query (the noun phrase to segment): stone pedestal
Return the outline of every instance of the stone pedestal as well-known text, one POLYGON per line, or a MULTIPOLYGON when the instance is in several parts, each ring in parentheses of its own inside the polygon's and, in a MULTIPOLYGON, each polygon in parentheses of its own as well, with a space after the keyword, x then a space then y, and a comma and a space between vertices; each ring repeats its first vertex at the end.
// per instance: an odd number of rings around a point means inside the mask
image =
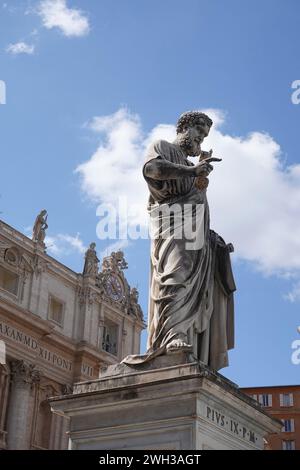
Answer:
POLYGON ((50 399, 53 412, 70 416, 70 449, 96 449, 100 450, 117 449, 167 450, 238 449, 264 449, 264 436, 280 431, 282 424, 272 418, 262 409, 258 403, 241 392, 237 386, 218 373, 214 373, 194 360, 187 354, 173 354, 156 358, 148 364, 131 367, 121 364, 111 366, 96 380, 76 384, 72 395, 50 399))

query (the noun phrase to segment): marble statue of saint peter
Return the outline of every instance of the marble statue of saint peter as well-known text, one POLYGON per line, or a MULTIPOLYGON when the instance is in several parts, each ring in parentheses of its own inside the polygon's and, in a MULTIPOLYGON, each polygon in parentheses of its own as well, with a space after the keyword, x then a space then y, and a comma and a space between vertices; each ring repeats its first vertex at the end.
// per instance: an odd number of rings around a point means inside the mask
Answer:
POLYGON ((231 268, 230 253, 233 249, 232 244, 226 244, 222 238, 210 228, 210 220, 207 196, 208 177, 213 169, 212 163, 221 160, 212 156, 212 152, 202 152, 201 144, 210 132, 212 121, 206 114, 192 110, 181 115, 177 124, 177 139, 172 143, 162 140, 154 142, 148 151, 143 171, 150 193, 148 208, 151 224, 160 228, 151 241, 151 272, 148 320, 148 350, 144 356, 129 356, 123 361, 128 364, 140 364, 160 355, 181 351, 190 351, 194 357, 214 370, 218 370, 228 365, 228 350, 234 347, 234 316, 233 293, 236 289, 231 268), (183 229, 181 238, 174 228, 188 223, 201 232, 201 243, 189 245, 190 239, 183 229), (175 203, 177 214, 171 218, 172 229, 166 232, 162 225, 166 208, 172 207, 175 203), (197 208, 201 208, 201 224, 197 226, 196 220, 197 208), (199 156, 199 162, 195 165, 187 158, 199 156), (182 216, 178 218, 178 209, 182 209, 182 216))

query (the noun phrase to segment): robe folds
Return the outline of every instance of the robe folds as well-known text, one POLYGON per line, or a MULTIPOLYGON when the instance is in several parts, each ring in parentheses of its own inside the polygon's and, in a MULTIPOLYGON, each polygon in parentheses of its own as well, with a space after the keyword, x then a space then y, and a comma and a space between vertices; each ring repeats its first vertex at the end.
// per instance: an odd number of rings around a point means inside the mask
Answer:
MULTIPOLYGON (((195 186, 195 177, 188 177, 162 181, 149 178, 144 174, 150 193, 148 211, 150 216, 151 254, 150 288, 148 318, 148 349, 145 355, 128 356, 122 362, 129 364, 140 364, 166 352, 167 345, 176 338, 184 338, 193 348, 193 357, 217 371, 228 365, 228 350, 234 347, 234 316, 233 293, 236 289, 230 262, 230 250, 222 238, 210 229, 209 207, 206 196, 206 189, 200 190, 195 186)), ((193 165, 186 157, 179 146, 162 140, 154 143, 149 149, 145 165, 151 160, 160 159, 183 165, 193 165)))

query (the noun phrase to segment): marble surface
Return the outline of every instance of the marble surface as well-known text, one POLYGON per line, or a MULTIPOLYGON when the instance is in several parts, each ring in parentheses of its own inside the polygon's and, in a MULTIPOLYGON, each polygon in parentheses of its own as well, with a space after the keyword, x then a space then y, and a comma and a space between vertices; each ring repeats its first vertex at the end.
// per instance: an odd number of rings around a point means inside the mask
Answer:
POLYGON ((282 424, 269 416, 258 403, 240 391, 238 386, 218 373, 210 370, 202 364, 194 360, 193 356, 181 353, 162 356, 141 367, 130 367, 121 363, 110 367, 103 371, 99 379, 76 384, 72 395, 51 399, 51 405, 54 412, 70 417, 70 449, 183 449, 190 450, 213 449, 263 449, 265 436, 270 433, 279 432, 282 424))

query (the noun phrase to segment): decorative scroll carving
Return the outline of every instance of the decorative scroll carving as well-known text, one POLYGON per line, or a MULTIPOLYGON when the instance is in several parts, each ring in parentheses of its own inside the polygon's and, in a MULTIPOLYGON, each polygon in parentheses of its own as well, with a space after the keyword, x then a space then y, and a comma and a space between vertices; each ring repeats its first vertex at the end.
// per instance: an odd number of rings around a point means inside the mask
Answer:
POLYGON ((15 247, 9 247, 11 248, 7 248, 4 253, 4 261, 9 264, 13 266, 18 267, 20 263, 20 254, 19 250, 15 247))
POLYGON ((125 262, 124 253, 120 250, 116 252, 112 252, 110 256, 105 257, 103 260, 102 267, 102 271, 111 271, 116 273, 120 272, 120 271, 128 268, 128 265, 126 261, 125 262))
POLYGON ((4 262, 7 266, 18 274, 24 282, 29 274, 34 271, 34 267, 32 259, 26 254, 22 250, 15 246, 9 246, 4 242, 0 242, 0 261, 4 262))
POLYGON ((69 384, 62 384, 61 389, 62 396, 63 395, 68 395, 73 393, 73 386, 69 384))
POLYGON ((13 360, 10 364, 12 378, 14 382, 19 383, 28 384, 32 385, 40 382, 41 377, 41 373, 34 364, 29 364, 21 360, 13 360))
POLYGON ((83 284, 77 287, 77 293, 80 305, 91 305, 95 302, 99 302, 103 301, 107 304, 113 306, 117 306, 127 314, 132 315, 143 321, 143 315, 142 310, 138 302, 138 292, 136 288, 131 289, 124 275, 124 270, 129 268, 122 251, 112 252, 110 256, 104 257, 102 265, 102 270, 95 275, 95 283, 91 284, 88 279, 89 273, 95 273, 98 268, 98 260, 95 249, 95 244, 91 244, 86 253, 83 284))

